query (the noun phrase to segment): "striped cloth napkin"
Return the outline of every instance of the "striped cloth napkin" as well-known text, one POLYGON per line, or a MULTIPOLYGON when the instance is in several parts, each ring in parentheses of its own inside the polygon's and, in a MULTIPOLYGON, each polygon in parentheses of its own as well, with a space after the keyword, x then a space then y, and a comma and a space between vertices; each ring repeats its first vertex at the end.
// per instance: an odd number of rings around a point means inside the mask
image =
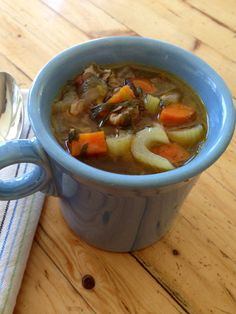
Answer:
MULTIPOLYGON (((0 201, 0 314, 8 314, 13 312, 17 296, 21 283, 29 254, 36 229, 39 219, 45 195, 39 192, 22 199, 14 201, 0 201)), ((0 171, 0 179, 11 178, 9 177, 20 176, 26 172, 30 171, 32 165, 28 164, 21 164, 8 167, 0 171)), ((29 138, 33 136, 27 115, 26 113, 23 132, 21 138, 29 138)), ((23 91, 24 101, 26 103, 27 94, 27 90, 23 91)))

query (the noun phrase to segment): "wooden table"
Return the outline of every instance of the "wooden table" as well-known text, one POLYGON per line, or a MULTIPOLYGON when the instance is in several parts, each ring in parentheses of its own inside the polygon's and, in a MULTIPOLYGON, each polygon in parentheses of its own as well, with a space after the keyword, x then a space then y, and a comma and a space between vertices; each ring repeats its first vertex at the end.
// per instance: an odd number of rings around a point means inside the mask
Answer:
MULTIPOLYGON (((185 203, 178 218, 171 231, 160 241, 147 249, 129 254, 114 254, 95 249, 82 241, 69 230, 61 215, 58 200, 52 197, 46 199, 42 214, 15 309, 15 313, 31 314, 100 313, 158 313, 162 314, 183 313, 192 313, 236 314, 236 190, 235 186, 236 174, 236 137, 233 141, 223 156, 208 170, 203 174, 185 203), (93 290, 87 290, 82 287, 81 278, 86 273, 93 275, 97 283, 93 290)), ((206 61, 219 72, 230 88, 235 101, 236 93, 236 0, 158 0, 31 0, 0 0, 0 66, 14 75, 22 87, 29 87, 33 78, 45 62, 61 50, 74 44, 94 38, 113 35, 139 35, 168 41, 195 53, 206 61)))

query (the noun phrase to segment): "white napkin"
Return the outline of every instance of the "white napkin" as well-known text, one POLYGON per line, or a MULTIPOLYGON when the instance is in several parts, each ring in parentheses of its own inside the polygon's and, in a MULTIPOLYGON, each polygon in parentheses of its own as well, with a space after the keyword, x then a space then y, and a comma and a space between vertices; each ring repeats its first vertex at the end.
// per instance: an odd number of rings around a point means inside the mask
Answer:
MULTIPOLYGON (((0 314, 9 314, 13 312, 17 296, 21 283, 29 254, 32 243, 42 208, 45 195, 39 192, 22 199, 14 201, 0 201, 0 314)), ((8 167, 1 171, 0 174, 1 179, 22 175, 24 172, 28 172, 33 165, 26 164, 19 164, 8 167)), ((21 138, 29 138, 33 136, 27 115, 26 113, 25 116, 24 127, 21 138)), ((23 91, 24 101, 25 103, 27 96, 27 90, 23 91)))

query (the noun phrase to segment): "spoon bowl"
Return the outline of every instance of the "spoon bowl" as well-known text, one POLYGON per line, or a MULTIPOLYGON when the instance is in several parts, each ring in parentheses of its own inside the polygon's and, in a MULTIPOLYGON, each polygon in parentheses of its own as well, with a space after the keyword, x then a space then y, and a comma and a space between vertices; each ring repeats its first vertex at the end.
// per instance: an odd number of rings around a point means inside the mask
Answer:
POLYGON ((4 72, 0 72, 0 142, 12 140, 20 137, 23 127, 24 112, 23 105, 23 99, 21 91, 14 78, 8 73, 4 72))

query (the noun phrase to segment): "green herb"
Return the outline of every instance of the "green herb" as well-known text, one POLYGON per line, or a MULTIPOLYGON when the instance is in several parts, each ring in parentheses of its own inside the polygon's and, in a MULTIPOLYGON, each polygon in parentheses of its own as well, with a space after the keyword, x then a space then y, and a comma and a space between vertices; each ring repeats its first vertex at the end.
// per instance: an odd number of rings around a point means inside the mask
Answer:
POLYGON ((114 112, 120 111, 128 107, 134 107, 138 106, 140 102, 138 100, 134 99, 133 100, 129 100, 122 102, 114 104, 106 103, 102 103, 95 106, 91 108, 91 117, 95 120, 97 120, 99 128, 101 128, 106 123, 109 118, 110 114, 114 112), (100 119, 99 118, 100 113, 104 113, 106 112, 106 115, 100 119))

